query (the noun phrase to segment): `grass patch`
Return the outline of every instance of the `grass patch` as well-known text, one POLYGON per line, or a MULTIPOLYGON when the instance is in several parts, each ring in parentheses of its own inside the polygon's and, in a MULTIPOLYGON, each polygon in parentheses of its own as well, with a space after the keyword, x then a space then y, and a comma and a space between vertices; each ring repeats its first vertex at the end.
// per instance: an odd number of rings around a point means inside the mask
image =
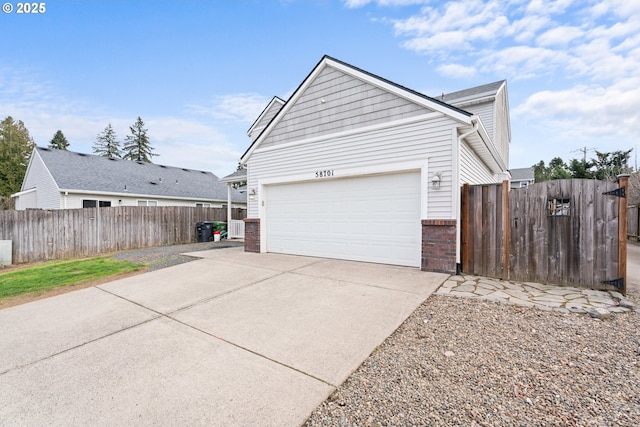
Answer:
POLYGON ((88 259, 54 262, 28 267, 6 272, 0 272, 0 299, 12 297, 28 293, 40 293, 64 286, 76 285, 111 276, 140 270, 145 264, 138 264, 127 261, 119 261, 105 257, 88 259))

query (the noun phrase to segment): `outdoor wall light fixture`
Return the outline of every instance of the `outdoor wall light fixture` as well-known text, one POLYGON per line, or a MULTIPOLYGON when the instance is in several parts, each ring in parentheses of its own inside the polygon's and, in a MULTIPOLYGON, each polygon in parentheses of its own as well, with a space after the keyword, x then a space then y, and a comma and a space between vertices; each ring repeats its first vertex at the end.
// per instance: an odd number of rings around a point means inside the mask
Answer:
POLYGON ((256 196, 256 192, 255 188, 252 188, 249 193, 249 199, 251 200, 255 200, 256 196))
POLYGON ((441 178, 441 174, 440 172, 436 172, 435 174, 434 172, 431 182, 432 182, 432 186, 436 189, 438 189, 440 188, 441 178))

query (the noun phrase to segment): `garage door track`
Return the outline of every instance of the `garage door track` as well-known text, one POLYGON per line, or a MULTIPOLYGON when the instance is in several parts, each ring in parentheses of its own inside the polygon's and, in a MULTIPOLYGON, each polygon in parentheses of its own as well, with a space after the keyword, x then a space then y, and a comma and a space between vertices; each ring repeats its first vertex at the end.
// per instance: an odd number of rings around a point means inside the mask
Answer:
POLYGON ((195 261, 119 280, 0 311, 0 403, 0 419, 2 425, 243 425, 300 426, 315 408, 447 278, 445 274, 426 273, 413 268, 284 255, 244 253, 240 247, 191 253, 195 261))

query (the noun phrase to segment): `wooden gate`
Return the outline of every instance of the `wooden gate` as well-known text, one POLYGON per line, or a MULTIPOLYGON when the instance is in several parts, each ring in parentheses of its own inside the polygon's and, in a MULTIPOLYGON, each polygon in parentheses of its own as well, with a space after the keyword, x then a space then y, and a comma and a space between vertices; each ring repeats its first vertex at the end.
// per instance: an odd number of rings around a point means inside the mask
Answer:
POLYGON ((465 185, 462 190, 461 243, 462 271, 470 274, 514 280, 558 284, 587 288, 625 291, 626 266, 627 202, 626 195, 627 177, 622 176, 618 183, 579 179, 549 181, 510 191, 506 180, 503 184, 473 186, 465 185))

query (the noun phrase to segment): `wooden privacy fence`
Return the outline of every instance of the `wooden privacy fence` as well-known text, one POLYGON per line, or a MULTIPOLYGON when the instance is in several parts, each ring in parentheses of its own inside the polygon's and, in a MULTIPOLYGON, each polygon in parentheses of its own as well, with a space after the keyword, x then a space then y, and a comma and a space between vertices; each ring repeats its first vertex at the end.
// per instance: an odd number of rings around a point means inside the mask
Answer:
POLYGON ((510 191, 507 182, 493 185, 463 186, 461 209, 461 251, 462 271, 471 274, 514 280, 559 284, 596 289, 607 289, 625 291, 626 266, 627 210, 627 177, 621 176, 618 184, 609 182, 579 179, 549 181, 510 191))
MULTIPOLYGON (((53 210, 0 211, 0 240, 11 240, 13 263, 23 263, 36 261, 93 256, 122 250, 196 242, 197 236, 195 227, 197 222, 206 221, 227 221, 227 208, 179 207, 135 207, 112 207, 53 210)), ((245 209, 232 209, 232 217, 236 219, 243 218, 246 214, 245 209)))

